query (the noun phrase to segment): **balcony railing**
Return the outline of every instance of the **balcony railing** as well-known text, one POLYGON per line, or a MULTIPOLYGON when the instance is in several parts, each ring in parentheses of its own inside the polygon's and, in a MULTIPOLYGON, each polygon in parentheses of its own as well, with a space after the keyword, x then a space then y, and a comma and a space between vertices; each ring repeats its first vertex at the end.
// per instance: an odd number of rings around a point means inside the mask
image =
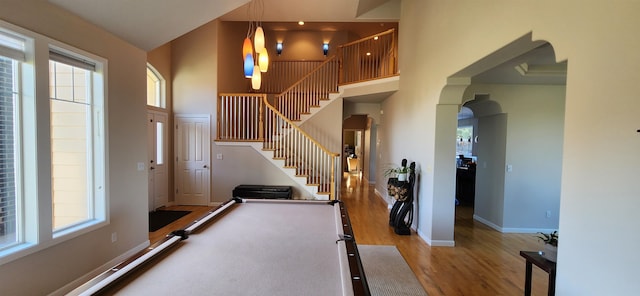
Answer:
POLYGON ((345 44, 338 47, 338 55, 340 62, 340 85, 360 82, 388 77, 397 75, 397 54, 395 29, 391 29, 384 32, 345 44))

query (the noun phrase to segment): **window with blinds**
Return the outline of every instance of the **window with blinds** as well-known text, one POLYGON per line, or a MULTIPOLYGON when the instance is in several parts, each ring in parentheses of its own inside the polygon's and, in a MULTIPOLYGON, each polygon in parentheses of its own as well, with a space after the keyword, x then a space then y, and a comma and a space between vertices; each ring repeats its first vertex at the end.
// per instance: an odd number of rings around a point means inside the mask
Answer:
POLYGON ((0 249, 19 243, 21 239, 18 222, 20 217, 18 210, 21 201, 18 189, 21 184, 17 165, 21 164, 20 144, 18 115, 19 111, 17 103, 19 96, 20 77, 19 72, 20 65, 25 59, 25 40, 17 35, 0 30, 0 249))
POLYGON ((105 114, 106 60, 94 55, 7 23, 0 20, 0 264, 4 263, 103 226, 107 223, 105 114), (49 87, 49 100, 41 99, 35 90, 49 87), (35 80, 44 71, 48 74, 49 80, 35 80), (48 57, 38 57, 37 53, 46 53, 48 48, 48 57))

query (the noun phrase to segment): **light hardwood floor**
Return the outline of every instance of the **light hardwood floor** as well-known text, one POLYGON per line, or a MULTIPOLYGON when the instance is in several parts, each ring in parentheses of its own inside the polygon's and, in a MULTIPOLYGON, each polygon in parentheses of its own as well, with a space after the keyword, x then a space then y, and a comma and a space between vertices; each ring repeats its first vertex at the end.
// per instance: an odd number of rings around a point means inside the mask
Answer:
MULTIPOLYGON (((427 292, 430 296, 445 295, 523 295, 524 285, 525 261, 519 254, 519 250, 539 250, 542 246, 532 234, 502 234, 472 219, 473 212, 471 208, 457 207, 455 222, 455 247, 431 247, 414 232, 408 236, 396 235, 388 225, 388 209, 386 204, 374 191, 374 186, 362 181, 357 175, 345 175, 341 196, 348 210, 357 243, 361 245, 395 245, 408 263, 427 292)), ((159 240, 171 230, 181 228, 208 211, 208 207, 177 206, 170 209, 194 211, 169 226, 149 234, 152 242, 159 240)), ((547 295, 547 274, 534 266, 532 295, 547 295)))

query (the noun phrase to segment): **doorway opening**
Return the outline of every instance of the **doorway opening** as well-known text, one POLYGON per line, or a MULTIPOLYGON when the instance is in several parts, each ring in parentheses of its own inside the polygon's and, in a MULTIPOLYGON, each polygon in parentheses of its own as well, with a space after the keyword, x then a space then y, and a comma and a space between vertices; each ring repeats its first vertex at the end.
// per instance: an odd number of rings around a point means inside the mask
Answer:
MULTIPOLYGON (((548 232, 558 229, 564 118, 564 105, 567 62, 556 62, 553 47, 545 41, 533 41, 529 33, 453 75, 441 95, 440 105, 453 104, 472 110, 473 120, 463 118, 457 119, 456 129, 440 129, 444 132, 436 137, 436 141, 450 139, 449 156, 455 148, 457 161, 449 160, 448 165, 457 170, 462 163, 471 164, 476 169, 473 199, 467 201, 471 206, 467 214, 470 221, 474 220, 502 232, 548 232), (451 133, 465 127, 473 127, 460 132, 473 134, 460 142, 460 135, 451 133)), ((442 107, 436 116, 445 116, 453 121, 455 114, 448 108, 442 107)), ((458 206, 452 213, 456 218, 449 220, 457 227, 458 206)), ((457 192, 450 192, 452 207, 457 196, 457 192)), ((436 158, 445 153, 436 151, 436 158)), ((444 186, 455 183, 439 182, 444 186)), ((447 190, 455 191, 456 185, 447 190)))

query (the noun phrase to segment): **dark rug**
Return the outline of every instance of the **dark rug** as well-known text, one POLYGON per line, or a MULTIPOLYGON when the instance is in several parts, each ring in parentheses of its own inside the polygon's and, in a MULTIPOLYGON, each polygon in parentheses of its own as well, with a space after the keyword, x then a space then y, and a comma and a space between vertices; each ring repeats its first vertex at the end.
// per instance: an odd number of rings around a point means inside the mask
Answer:
POLYGON ((149 232, 154 232, 184 216, 190 213, 190 211, 173 211, 159 210, 157 211, 149 212, 149 232))

